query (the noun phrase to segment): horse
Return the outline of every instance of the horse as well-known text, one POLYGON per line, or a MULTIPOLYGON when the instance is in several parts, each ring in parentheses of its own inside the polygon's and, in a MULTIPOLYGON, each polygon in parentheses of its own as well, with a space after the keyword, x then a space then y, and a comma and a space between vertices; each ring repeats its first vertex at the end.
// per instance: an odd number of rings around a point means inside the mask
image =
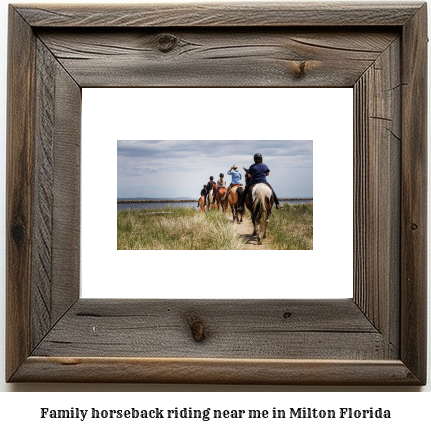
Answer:
MULTIPOLYGON (((264 213, 266 214, 264 225, 264 229, 262 238, 266 238, 266 233, 269 220, 274 202, 274 193, 271 187, 266 183, 258 183, 250 186, 248 190, 245 202, 246 206, 251 212, 254 229, 253 235, 257 235, 257 244, 261 246, 261 218, 264 213)), ((245 179, 246 177, 246 185, 248 185, 250 181, 248 174, 248 169, 244 168, 246 172, 245 179)))
MULTIPOLYGON (((224 213, 226 213, 228 208, 229 203, 228 202, 225 198, 225 200, 221 200, 224 195, 226 192, 226 187, 223 187, 218 190, 216 195, 217 209, 219 209, 221 205, 221 207, 224 213)), ((217 189, 217 185, 215 183, 213 186, 213 190, 214 194, 217 189)))
POLYGON ((214 195, 214 191, 212 187, 208 195, 207 196, 207 209, 209 210, 218 208, 216 203, 212 204, 214 195))
POLYGON ((238 224, 242 222, 243 220, 244 211, 238 211, 238 204, 241 198, 244 191, 244 189, 241 185, 237 184, 236 184, 232 186, 227 199, 231 209, 234 223, 236 220, 238 224))
POLYGON ((198 202, 198 203, 200 210, 198 211, 203 212, 201 211, 205 212, 206 210, 206 206, 204 205, 205 199, 205 197, 203 196, 201 196, 198 202))

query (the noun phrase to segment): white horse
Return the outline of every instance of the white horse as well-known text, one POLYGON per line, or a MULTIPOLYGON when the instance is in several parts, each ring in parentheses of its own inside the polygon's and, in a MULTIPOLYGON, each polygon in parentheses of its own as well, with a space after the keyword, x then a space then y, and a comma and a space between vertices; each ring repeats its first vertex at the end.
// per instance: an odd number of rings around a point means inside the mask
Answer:
MULTIPOLYGON (((257 235, 257 244, 260 245, 262 244, 261 238, 266 238, 266 234, 270 216, 274 202, 274 193, 269 184, 263 183, 259 183, 251 186, 248 190, 247 195, 244 203, 251 213, 253 226, 254 228, 253 235, 257 235), (261 232, 261 219, 262 215, 265 215, 263 234, 261 232)), ((246 185, 250 182, 248 175, 248 170, 244 168, 246 172, 246 185)))

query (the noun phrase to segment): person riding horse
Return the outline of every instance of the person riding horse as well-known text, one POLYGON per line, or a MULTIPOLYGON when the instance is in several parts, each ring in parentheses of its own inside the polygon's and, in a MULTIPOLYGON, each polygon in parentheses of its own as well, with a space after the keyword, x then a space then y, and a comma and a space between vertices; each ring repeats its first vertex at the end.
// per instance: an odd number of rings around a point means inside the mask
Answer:
POLYGON ((219 189, 226 187, 226 183, 224 180, 224 174, 222 173, 220 173, 220 177, 218 181, 217 182, 217 188, 214 193, 213 200, 212 204, 215 204, 216 200, 216 196, 219 189))
MULTIPOLYGON (((208 193, 207 190, 207 184, 206 186, 204 183, 203 188, 200 193, 200 197, 204 196, 208 193)), ((199 203, 200 199, 198 201, 197 207, 199 207, 199 203)))
POLYGON ((228 196, 231 189, 234 185, 242 185, 241 182, 242 176, 240 172, 238 172, 236 163, 231 168, 227 173, 227 174, 232 176, 232 180, 230 185, 227 187, 225 195, 223 196, 221 200, 229 199, 228 198, 228 196))
POLYGON ((204 201, 204 205, 206 205, 206 202, 207 196, 210 192, 212 189, 214 184, 216 184, 213 176, 211 176, 209 177, 210 181, 207 184, 207 193, 205 195, 204 201))
POLYGON ((249 183, 245 186, 244 192, 239 203, 238 211, 244 211, 244 205, 247 194, 250 187, 255 184, 262 183, 266 183, 268 187, 270 187, 274 194, 274 201, 276 205, 276 209, 280 209, 284 207, 279 201, 275 193, 270 184, 266 181, 266 176, 268 176, 270 171, 267 165, 263 163, 263 156, 259 153, 255 153, 254 158, 255 164, 251 165, 248 171, 248 175, 250 179, 249 183))

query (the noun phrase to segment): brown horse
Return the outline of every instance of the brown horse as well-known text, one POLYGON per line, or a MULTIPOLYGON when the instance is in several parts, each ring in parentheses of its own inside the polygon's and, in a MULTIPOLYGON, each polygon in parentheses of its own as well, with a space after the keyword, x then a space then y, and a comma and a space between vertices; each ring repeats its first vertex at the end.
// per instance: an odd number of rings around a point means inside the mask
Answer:
POLYGON ((207 211, 206 210, 206 206, 204 205, 205 199, 205 197, 203 196, 201 196, 198 202, 200 210, 198 211, 203 212, 207 211))
MULTIPOLYGON (((221 207, 224 213, 226 213, 228 208, 229 203, 228 202, 225 198, 225 200, 221 200, 224 195, 226 192, 226 187, 223 187, 218 190, 216 195, 217 209, 219 209, 221 205, 221 207)), ((215 193, 217 189, 217 185, 215 183, 213 186, 213 192, 215 193)))
POLYGON ((237 221, 237 223, 241 223, 243 220, 244 211, 238 211, 238 204, 244 191, 244 188, 240 185, 233 185, 230 191, 227 199, 232 211, 233 221, 237 221))
MULTIPOLYGON (((251 212, 254 229, 253 235, 257 235, 257 244, 261 246, 261 218, 264 213, 266 215, 264 225, 264 229, 262 238, 266 238, 266 233, 269 220, 274 202, 274 193, 270 185, 266 183, 258 183, 249 187, 246 198, 245 203, 246 206, 251 212)), ((246 172, 246 185, 250 183, 250 179, 248 176, 248 169, 244 168, 246 172)))

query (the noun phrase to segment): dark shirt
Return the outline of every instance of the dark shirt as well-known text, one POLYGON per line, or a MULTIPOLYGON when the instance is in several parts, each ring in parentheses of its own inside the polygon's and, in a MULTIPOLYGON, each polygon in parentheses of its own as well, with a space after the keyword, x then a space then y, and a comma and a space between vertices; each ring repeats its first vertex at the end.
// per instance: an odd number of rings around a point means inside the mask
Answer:
POLYGON ((213 187, 214 184, 216 184, 215 181, 212 180, 208 182, 207 185, 207 193, 209 193, 209 192, 213 187))
POLYGON ((251 165, 249 169, 248 174, 252 174, 251 175, 250 185, 260 183, 267 183, 266 177, 266 173, 270 172, 269 168, 265 164, 261 163, 257 163, 252 165, 251 165))
POLYGON ((207 194, 207 190, 208 189, 204 188, 201 190, 201 194, 200 192, 201 196, 202 196, 206 194, 207 194))

